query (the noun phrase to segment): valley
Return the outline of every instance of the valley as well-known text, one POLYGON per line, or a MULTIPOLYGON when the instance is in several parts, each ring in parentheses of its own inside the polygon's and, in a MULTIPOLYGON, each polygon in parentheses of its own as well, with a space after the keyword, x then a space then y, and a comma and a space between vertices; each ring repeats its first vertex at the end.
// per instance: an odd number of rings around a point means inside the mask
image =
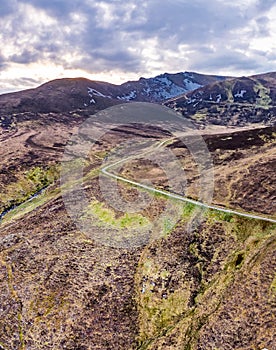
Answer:
MULTIPOLYGON (((129 101, 124 108, 117 92, 111 95, 113 87, 102 83, 76 79, 50 82, 38 89, 0 96, 0 132, 1 152, 0 175, 0 214, 7 211, 0 220, 0 349, 9 350, 68 349, 75 350, 100 349, 159 350, 188 349, 192 350, 235 349, 252 350, 273 349, 275 342, 274 314, 276 310, 275 257, 276 210, 275 205, 275 73, 253 79, 263 82, 258 92, 245 98, 252 80, 244 88, 243 79, 206 77, 194 74, 198 80, 190 84, 195 90, 169 100, 162 89, 154 111, 167 110, 172 119, 160 119, 160 126, 148 122, 150 113, 131 123, 123 123, 127 111, 153 99, 154 93, 145 99, 129 101), (207 104, 205 98, 218 94, 233 79, 238 79, 233 85, 232 97, 239 92, 233 101, 221 93, 223 100, 207 104), (199 94, 203 96, 198 105, 191 107, 187 101, 199 94), (177 126, 182 120, 188 133, 180 135, 177 126), (197 126, 192 129, 185 118, 197 126), (208 204, 204 208, 197 201, 208 204), (176 123, 172 116, 177 112, 176 123), (171 108, 162 107, 161 102, 171 108)), ((184 74, 164 76, 181 85, 184 74)), ((127 96, 131 91, 125 90, 120 96, 127 96)))

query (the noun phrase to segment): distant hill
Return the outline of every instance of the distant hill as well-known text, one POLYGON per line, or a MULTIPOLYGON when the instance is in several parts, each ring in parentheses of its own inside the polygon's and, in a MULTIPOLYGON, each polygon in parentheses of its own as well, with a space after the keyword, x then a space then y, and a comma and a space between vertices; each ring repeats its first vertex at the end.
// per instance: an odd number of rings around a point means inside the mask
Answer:
POLYGON ((229 125, 243 125, 249 123, 257 123, 261 122, 269 124, 274 124, 276 120, 276 71, 269 73, 257 75, 249 77, 243 77, 230 79, 213 83, 202 87, 166 102, 165 105, 172 108, 181 113, 186 117, 190 118, 197 123, 202 125, 206 124, 229 125))
POLYGON ((172 74, 166 73, 149 79, 141 78, 137 81, 128 82, 121 85, 121 86, 125 91, 123 96, 119 96, 120 99, 153 102, 160 102, 180 95, 212 83, 225 80, 228 77, 222 76, 210 75, 206 75, 193 72, 182 72, 180 73, 172 74))
POLYGON ((183 73, 171 74, 166 73, 150 79, 141 78, 137 81, 130 81, 120 85, 116 85, 105 82, 93 81, 84 78, 58 79, 44 84, 36 88, 18 92, 0 95, 0 115, 7 113, 36 112, 41 113, 58 112, 66 112, 79 109, 83 110, 88 109, 91 113, 119 103, 131 101, 154 102, 160 102, 217 81, 223 81, 225 77, 186 72, 183 73))
POLYGON ((166 73, 150 79, 141 78, 137 81, 130 81, 120 85, 116 85, 105 82, 93 81, 83 78, 58 79, 46 83, 36 88, 13 93, 0 95, 0 124, 5 127, 10 127, 16 115, 30 113, 71 113, 76 112, 84 116, 90 115, 108 107, 122 103, 135 101, 161 103, 177 111, 187 118, 192 120, 201 127, 211 124, 230 126, 241 126, 254 123, 263 123, 269 125, 274 125, 276 118, 276 72, 274 72, 247 77, 231 78, 222 76, 208 75, 189 72, 170 74, 166 73))

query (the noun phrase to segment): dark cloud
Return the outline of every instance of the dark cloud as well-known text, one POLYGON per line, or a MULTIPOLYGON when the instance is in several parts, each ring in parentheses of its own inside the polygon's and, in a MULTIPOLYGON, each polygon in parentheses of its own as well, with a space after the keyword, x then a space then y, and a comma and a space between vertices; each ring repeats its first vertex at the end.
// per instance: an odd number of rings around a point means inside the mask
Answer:
POLYGON ((39 80, 30 78, 28 77, 22 77, 18 78, 12 78, 7 81, 2 83, 0 87, 0 94, 5 93, 11 92, 19 90, 20 87, 24 87, 24 89, 32 88, 36 87, 41 83, 39 80))
POLYGON ((36 79, 35 79, 28 77, 20 77, 22 78, 18 79, 19 82, 23 82, 26 83, 34 85, 32 84, 37 84, 40 82, 36 79))
POLYGON ((268 17, 267 16, 263 16, 256 19, 257 34, 256 32, 256 34, 257 36, 266 37, 270 34, 269 26, 270 22, 268 17))
MULTIPOLYGON (((164 39, 174 36, 177 38, 177 42, 183 42, 187 43, 196 41, 201 42, 209 38, 210 35, 216 35, 221 37, 223 34, 231 28, 237 28, 243 26, 243 16, 236 11, 229 11, 232 7, 219 5, 214 1, 208 1, 208 4, 201 1, 190 2, 180 1, 173 2, 169 1, 165 2, 160 6, 160 1, 149 1, 147 6, 146 19, 145 23, 141 23, 140 30, 146 33, 144 35, 151 35, 155 34, 164 39)), ((126 28, 131 30, 131 23, 130 26, 126 28)))
POLYGON ((25 49, 22 53, 18 54, 17 54, 10 56, 10 61, 13 62, 23 64, 28 64, 34 62, 35 62, 38 60, 39 56, 38 52, 28 51, 30 50, 25 49))
POLYGON ((3 63, 0 59, 0 71, 4 71, 7 67, 7 65, 4 61, 3 63))
POLYGON ((74 67, 71 66, 70 68, 77 68, 81 69, 85 66, 87 71, 91 73, 97 73, 109 71, 114 70, 122 70, 126 72, 137 72, 141 71, 141 63, 140 58, 130 54, 124 51, 117 51, 114 49, 110 52, 106 51, 101 52, 96 50, 93 54, 93 60, 89 57, 82 59, 78 64, 74 64, 74 67))

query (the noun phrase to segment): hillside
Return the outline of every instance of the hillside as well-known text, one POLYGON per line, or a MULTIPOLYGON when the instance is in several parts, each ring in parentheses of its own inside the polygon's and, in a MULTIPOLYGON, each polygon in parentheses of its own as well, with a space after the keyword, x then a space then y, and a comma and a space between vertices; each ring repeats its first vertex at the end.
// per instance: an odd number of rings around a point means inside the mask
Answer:
POLYGON ((216 81, 223 81, 228 77, 220 76, 199 74, 194 72, 182 72, 174 74, 165 73, 153 78, 145 79, 147 78, 141 78, 136 82, 128 82, 121 85, 121 86, 125 91, 119 98, 122 100, 129 101, 156 102, 160 102, 193 90, 212 83, 216 81))
POLYGON ((117 104, 136 101, 162 103, 180 113, 186 118, 191 119, 197 126, 204 127, 208 125, 241 126, 249 124, 263 123, 272 126, 275 122, 276 109, 275 104, 276 93, 275 72, 248 77, 230 78, 185 72, 174 74, 165 74, 149 79, 142 78, 138 81, 127 82, 121 85, 116 85, 103 82, 91 81, 83 78, 54 80, 42 85, 35 89, 0 95, 0 121, 2 125, 7 127, 11 125, 20 113, 64 113, 76 111, 84 116, 98 111, 117 104))
POLYGON ((274 125, 276 118, 276 72, 262 74, 249 77, 234 78, 220 82, 213 83, 195 90, 184 95, 170 100, 164 104, 169 107, 173 108, 184 116, 192 119, 195 123, 203 125, 213 124, 217 125, 242 126, 248 123, 264 123, 274 125))
MULTIPOLYGON (((110 118, 110 125, 98 115, 90 117, 89 128, 81 130, 80 139, 74 138, 79 128, 95 110, 123 102, 115 96, 116 86, 82 79, 50 81, 37 89, 0 96, 2 116, 0 127, 1 158, 0 163, 0 350, 48 350, 57 349, 80 350, 173 350, 177 349, 202 350, 273 350, 275 342, 276 283, 275 270, 276 227, 274 223, 208 209, 199 212, 195 205, 174 200, 157 193, 147 192, 122 181, 117 183, 118 193, 130 208, 143 202, 144 195, 148 195, 148 205, 138 210, 127 212, 111 204, 100 183, 101 167, 119 157, 131 157, 134 141, 138 143, 134 150, 144 150, 141 157, 134 159, 130 158, 112 171, 123 177, 171 191, 169 180, 174 184, 181 184, 180 192, 191 198, 200 199, 200 188, 207 183, 200 179, 201 168, 194 157, 201 151, 193 134, 181 139, 172 134, 174 120, 168 119, 166 129, 138 121, 129 125, 121 125, 111 128, 114 120, 110 118), (71 158, 67 159, 70 178, 63 177, 65 148, 71 158), (102 137, 94 140, 93 128, 103 130, 102 137), (180 164, 183 169, 183 178, 179 179, 174 171, 180 164), (86 207, 76 210, 84 193, 87 203, 86 207), (75 157, 83 154, 83 145, 89 145, 89 152, 83 157, 75 157), (162 149, 170 155, 164 167, 162 149), (68 209, 67 194, 75 207, 73 211, 68 209), (76 145, 76 154, 68 152, 68 145, 76 145), (91 104, 83 109, 78 107, 87 102, 91 104), (154 158, 146 157, 155 149, 154 158), (80 177, 75 175, 80 168, 83 172, 80 177)), ((275 164, 276 128, 268 124, 274 119, 261 120, 262 126, 243 119, 247 127, 242 128, 217 126, 209 117, 203 120, 201 134, 210 154, 211 162, 206 168, 206 175, 213 171, 214 190, 212 203, 223 208, 231 208, 244 213, 258 214, 264 218, 276 219, 275 194, 275 164)), ((267 75, 231 80, 227 82, 246 82, 248 91, 253 80, 266 87, 267 104, 262 104, 262 110, 271 113, 274 96, 275 73, 267 75)), ((194 94, 206 90, 206 95, 218 87, 222 93, 225 82, 217 82, 178 98, 183 104, 194 94)), ((259 93, 244 102, 232 101, 242 109, 255 104, 261 96, 261 87, 259 93)), ((245 85, 238 85, 239 94, 246 98, 245 85)), ((222 109, 228 100, 213 104, 222 109)), ((242 97, 235 96, 236 88, 231 91, 234 99, 242 97)), ((111 194, 116 192, 111 185, 111 194)))
POLYGON ((42 113, 57 112, 66 112, 80 109, 84 111, 87 110, 92 113, 116 104, 132 101, 151 102, 159 102, 192 90, 215 81, 225 79, 225 77, 186 72, 184 73, 170 74, 166 73, 150 79, 141 78, 137 81, 133 81, 127 82, 121 85, 116 85, 104 82, 91 81, 83 78, 54 80, 42 85, 37 88, 8 94, 0 95, 0 116, 3 117, 7 114, 26 112, 42 113))

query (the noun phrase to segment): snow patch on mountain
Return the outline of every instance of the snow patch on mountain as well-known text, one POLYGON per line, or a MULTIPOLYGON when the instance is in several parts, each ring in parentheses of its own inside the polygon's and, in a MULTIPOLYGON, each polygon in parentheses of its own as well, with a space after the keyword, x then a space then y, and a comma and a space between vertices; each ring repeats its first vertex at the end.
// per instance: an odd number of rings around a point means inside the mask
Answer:
POLYGON ((244 94, 248 91, 244 90, 240 90, 240 92, 236 92, 238 93, 234 94, 234 97, 237 97, 244 98, 244 94))
POLYGON ((144 83, 144 87, 142 91, 142 95, 150 97, 153 99, 158 100, 164 100, 172 98, 185 93, 191 89, 189 88, 193 88, 191 84, 188 84, 188 87, 182 87, 176 84, 166 77, 164 76, 159 76, 155 78, 151 78, 143 82, 144 83))
POLYGON ((186 79, 183 80, 183 82, 186 88, 186 92, 189 91, 195 90, 203 86, 199 84, 191 81, 191 80, 186 78, 186 79))
POLYGON ((188 98, 186 103, 189 104, 191 104, 197 101, 197 99, 193 97, 191 98, 192 97, 188 98))
POLYGON ((137 97, 137 93, 136 90, 133 90, 131 91, 127 94, 121 95, 123 96, 117 96, 117 99, 126 101, 130 101, 136 98, 137 97))
MULTIPOLYGON (((203 87, 208 79, 199 74, 186 72, 182 72, 174 74, 166 73, 150 78, 140 78, 139 81, 131 81, 124 83, 119 86, 113 86, 103 90, 104 92, 108 91, 108 96, 103 93, 101 88, 100 91, 88 86, 88 93, 90 97, 90 103, 96 104, 98 101, 97 97, 102 98, 114 98, 123 102, 139 101, 148 102, 162 102, 185 94, 191 91, 197 91, 195 96, 197 100, 201 98, 200 93, 200 88, 203 87)), ((195 103, 197 101, 191 101, 191 103, 195 103)), ((99 85, 95 85, 96 89, 99 85)), ((217 100, 215 96, 213 100, 217 100)))
POLYGON ((94 98, 92 97, 96 96, 104 98, 111 98, 111 96, 109 96, 105 95, 98 91, 90 87, 87 88, 88 92, 88 96, 89 95, 91 99, 90 100, 90 104, 96 104, 96 102, 94 98))

